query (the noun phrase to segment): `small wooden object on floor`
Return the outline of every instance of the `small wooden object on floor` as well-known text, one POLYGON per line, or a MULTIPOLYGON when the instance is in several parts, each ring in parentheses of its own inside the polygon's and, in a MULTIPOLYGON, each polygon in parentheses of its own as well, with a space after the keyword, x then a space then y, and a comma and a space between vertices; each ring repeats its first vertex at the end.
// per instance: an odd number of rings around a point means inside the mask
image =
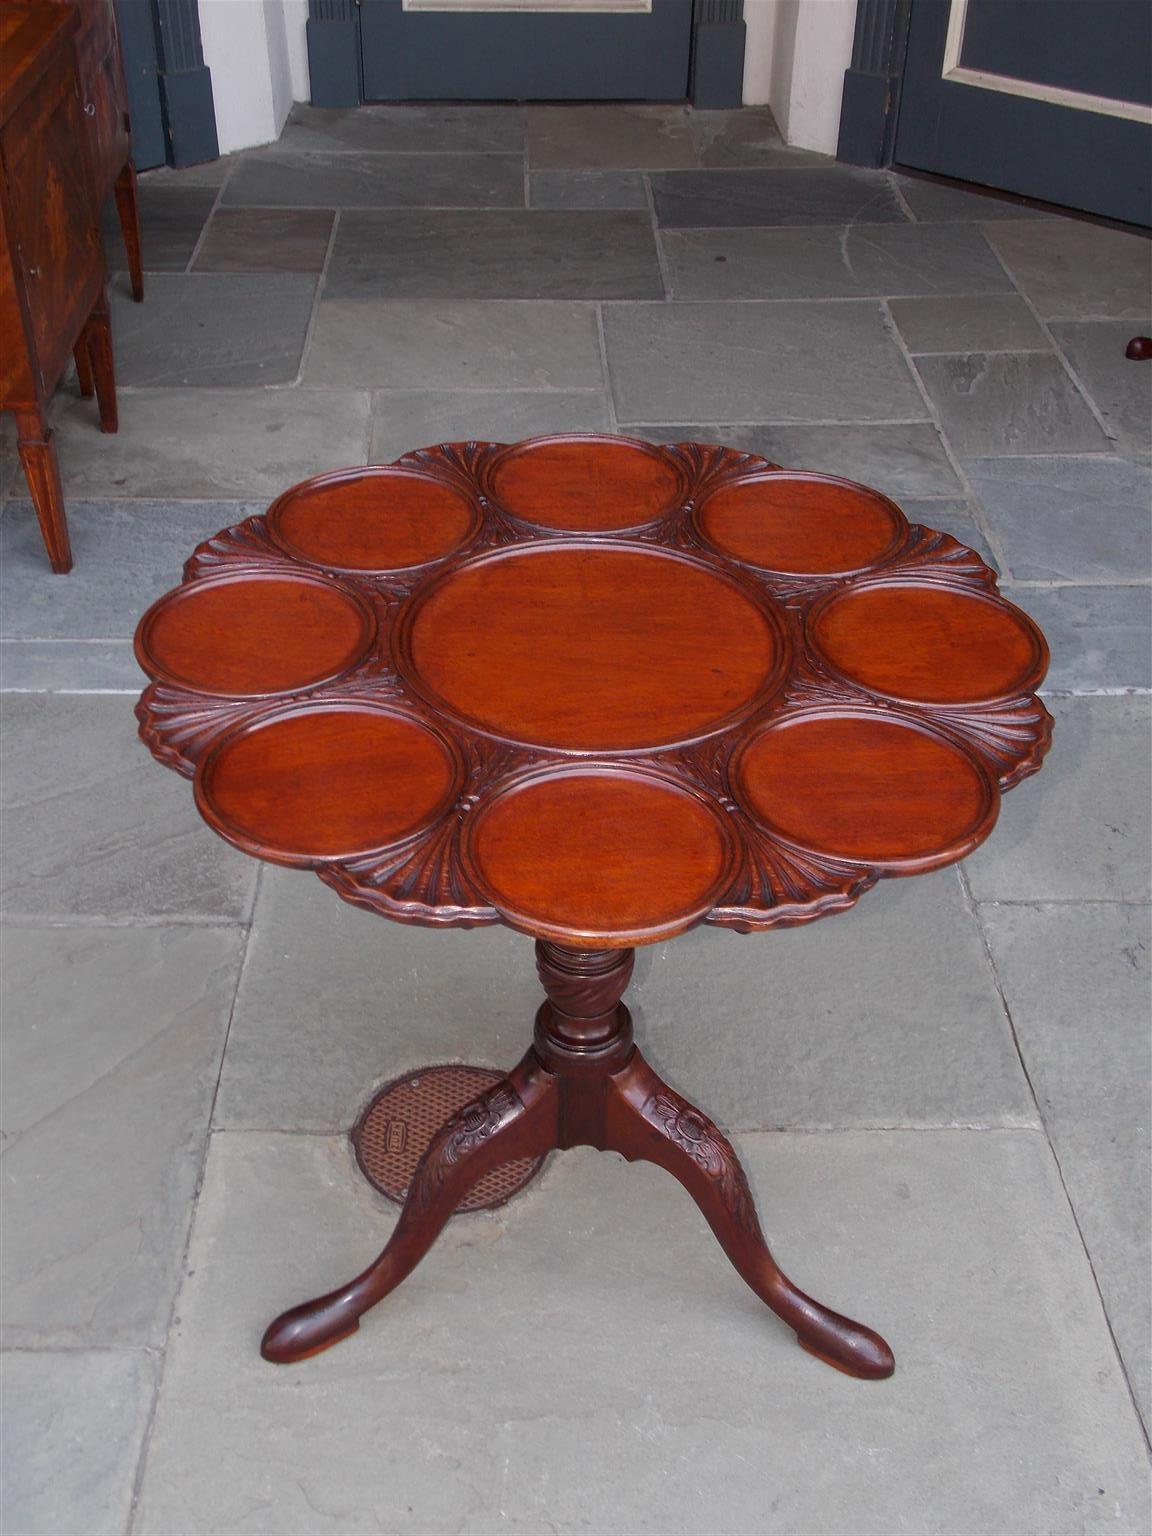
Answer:
MULTIPOLYGON (((287 490, 268 511, 204 542, 185 567, 185 581, 151 608, 137 629, 136 656, 153 681, 137 706, 143 739, 159 760, 193 778, 199 812, 222 837, 262 860, 313 870, 346 901, 394 920, 438 927, 503 923, 533 937, 545 998, 523 1061, 446 1121, 415 1166, 391 1241, 354 1281, 280 1315, 263 1334, 267 1360, 294 1362, 337 1343, 415 1267, 475 1183, 500 1165, 584 1144, 659 1164, 688 1188, 738 1273, 816 1357, 858 1378, 889 1376, 894 1356, 882 1337, 800 1292, 771 1257, 737 1153, 715 1124, 660 1079, 635 1046, 624 996, 637 946, 671 938, 701 921, 749 932, 799 924, 851 908, 879 878, 914 875, 958 861, 990 835, 1003 793, 1041 766, 1052 723, 1037 695, 1048 651, 1033 621, 998 595, 995 573, 953 537, 908 522, 897 505, 869 488, 718 447, 571 434, 518 444, 454 443, 409 454, 395 464, 335 472, 287 490)), ((722 1016, 697 1020, 722 1052, 722 1016)))
POLYGON ((68 572, 72 560, 58 466, 47 416, 49 401, 70 359, 75 355, 82 392, 96 392, 102 431, 116 432, 117 412, 104 263, 73 41, 79 18, 71 6, 5 0, 0 9, 0 169, 0 408, 14 412, 18 434, 18 450, 53 571, 68 572))

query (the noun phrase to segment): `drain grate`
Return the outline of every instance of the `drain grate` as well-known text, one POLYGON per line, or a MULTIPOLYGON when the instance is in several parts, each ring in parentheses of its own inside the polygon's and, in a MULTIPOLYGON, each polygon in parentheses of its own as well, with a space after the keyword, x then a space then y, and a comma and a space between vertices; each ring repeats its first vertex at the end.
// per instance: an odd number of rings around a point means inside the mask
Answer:
MULTIPOLYGON (((390 1082, 372 1099, 350 1134, 360 1169, 375 1188, 399 1205, 404 1201, 412 1175, 426 1147, 445 1120, 504 1075, 491 1069, 459 1065, 443 1065, 423 1068, 390 1082)), ((521 1159, 496 1167, 476 1183, 456 1209, 463 1211, 492 1208, 504 1203, 529 1183, 541 1169, 544 1158, 521 1159)))

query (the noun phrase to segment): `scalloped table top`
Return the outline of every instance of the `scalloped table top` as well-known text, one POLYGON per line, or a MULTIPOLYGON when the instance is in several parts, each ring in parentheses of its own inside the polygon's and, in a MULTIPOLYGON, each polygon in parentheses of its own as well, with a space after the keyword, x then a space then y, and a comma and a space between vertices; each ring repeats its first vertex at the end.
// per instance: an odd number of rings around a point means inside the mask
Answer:
POLYGON ((913 524, 876 490, 724 448, 571 434, 514 444, 457 443, 415 452, 395 463, 323 474, 284 493, 268 511, 201 544, 178 586, 150 608, 136 632, 137 659, 152 679, 137 708, 142 737, 157 758, 193 778, 199 812, 220 835, 257 858, 315 869, 344 899, 404 922, 469 925, 502 921, 529 934, 587 948, 655 942, 702 920, 748 930, 800 923, 850 906, 880 877, 928 871, 963 858, 991 832, 1003 792, 1040 767, 1052 721, 1034 693, 1047 667, 1047 646, 1032 620, 998 595, 994 573, 952 537, 913 524))

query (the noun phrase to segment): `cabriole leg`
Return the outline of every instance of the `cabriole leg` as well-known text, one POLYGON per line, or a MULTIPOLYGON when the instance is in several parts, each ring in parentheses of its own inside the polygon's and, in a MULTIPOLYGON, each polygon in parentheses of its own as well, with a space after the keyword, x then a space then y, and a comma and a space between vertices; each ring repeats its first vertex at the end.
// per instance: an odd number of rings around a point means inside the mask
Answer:
POLYGON ((267 1328, 260 1348, 265 1359, 278 1364, 295 1362, 326 1349, 358 1329, 360 1317, 399 1284, 423 1258, 467 1191, 486 1173, 505 1162, 544 1154, 556 1146, 557 1095, 554 1079, 540 1069, 531 1052, 517 1068, 447 1121, 428 1147, 415 1172, 397 1226, 377 1259, 349 1285, 284 1313, 267 1328))
POLYGON ((609 1080, 605 1112, 606 1144, 630 1160, 644 1159, 663 1167, 684 1185, 703 1213, 719 1243, 742 1278, 774 1312, 795 1329, 802 1348, 850 1375, 874 1380, 892 1375, 895 1360, 887 1343, 871 1329, 835 1313, 799 1290, 777 1266, 761 1232, 747 1178, 731 1144, 708 1118, 668 1087, 636 1052, 625 1067, 609 1080))

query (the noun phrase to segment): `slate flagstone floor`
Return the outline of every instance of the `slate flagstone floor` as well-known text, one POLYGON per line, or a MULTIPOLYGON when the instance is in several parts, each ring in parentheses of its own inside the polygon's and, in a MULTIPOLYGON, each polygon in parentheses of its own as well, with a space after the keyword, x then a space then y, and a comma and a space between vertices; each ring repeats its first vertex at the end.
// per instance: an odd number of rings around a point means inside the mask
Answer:
POLYGON ((5 1536, 541 1532, 965 1536, 1146 1531, 1148 1514, 1149 365, 1123 359, 1128 336, 1151 332, 1149 243, 1131 234, 900 175, 861 172, 781 145, 766 115, 655 108, 404 108, 296 111, 277 146, 141 181, 149 291, 140 307, 113 281, 121 433, 105 438, 69 383, 53 407, 77 567, 53 578, 9 450, 0 523, 3 713, 3 1283, 5 1536), (1051 638, 1055 746, 1044 772, 1009 796, 992 840, 961 868, 877 888, 853 914, 761 938, 704 929, 640 954, 631 999, 650 1059, 736 1135, 777 1254, 798 1282, 890 1338, 899 1373, 884 1385, 853 1382, 808 1358, 732 1274, 686 1197, 658 1171, 586 1151, 553 1157, 537 1185, 499 1212, 457 1218, 420 1271, 342 1347, 290 1370, 261 1363, 258 1336, 276 1310, 352 1275, 380 1246, 396 1214, 356 1176, 344 1133, 374 1084, 431 1059, 507 1065, 520 1055, 537 999, 528 941, 501 929, 441 934, 389 925, 341 904, 310 875, 257 867, 200 825, 186 783, 156 766, 134 738, 131 630, 195 543, 306 475, 439 441, 580 428, 721 441, 879 485, 918 517, 977 546, 1051 638))

